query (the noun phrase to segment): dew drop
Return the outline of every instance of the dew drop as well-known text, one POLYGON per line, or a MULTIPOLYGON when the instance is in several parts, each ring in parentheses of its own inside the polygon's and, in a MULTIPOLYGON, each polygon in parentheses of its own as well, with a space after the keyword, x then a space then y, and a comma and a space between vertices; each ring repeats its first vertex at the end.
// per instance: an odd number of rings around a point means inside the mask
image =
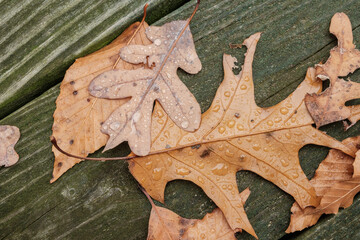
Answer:
POLYGON ((286 186, 289 184, 287 182, 282 179, 281 178, 281 181, 285 187, 286 186))
POLYGON ((157 110, 157 114, 159 118, 162 118, 164 115, 163 111, 157 110))
POLYGON ((280 109, 280 113, 284 115, 288 113, 290 111, 286 108, 284 107, 280 109))
POLYGON ((241 124, 237 124, 237 129, 240 131, 244 130, 244 126, 241 124))
POLYGON ((219 133, 222 134, 225 132, 225 127, 219 127, 218 130, 219 133))
POLYGON ((227 188, 227 186, 226 185, 222 185, 222 189, 226 190, 227 188))
POLYGON ((176 169, 176 173, 183 176, 190 174, 191 171, 187 168, 183 167, 176 169))
POLYGON ((154 43, 156 46, 160 46, 161 44, 161 40, 160 39, 156 39, 154 42, 154 43))
POLYGON ((233 186, 232 185, 228 185, 227 188, 228 190, 232 190, 233 186))
POLYGON ((260 150, 260 148, 261 148, 259 144, 255 143, 254 145, 253 143, 253 149, 256 151, 260 150))
POLYGON ((149 161, 145 163, 145 168, 149 170, 152 168, 152 163, 153 165, 152 161, 149 161))
POLYGON ((204 162, 197 162, 196 165, 201 169, 203 169, 205 165, 204 162))
POLYGON ((227 90, 224 94, 225 97, 230 97, 230 92, 228 91, 227 90))
POLYGON ((277 123, 281 122, 282 118, 280 117, 276 117, 274 120, 275 123, 277 123))
POLYGON ((120 127, 120 123, 118 122, 114 122, 110 124, 110 129, 114 130, 115 131, 120 127))
POLYGON ((223 163, 219 163, 211 170, 213 174, 217 175, 222 176, 226 175, 228 172, 228 166, 223 163))
POLYGON ((246 90, 247 88, 248 87, 244 84, 243 83, 240 87, 241 90, 246 90))
POLYGON ((161 119, 159 119, 156 121, 160 124, 163 124, 165 122, 161 119))
POLYGON ((163 168, 154 168, 152 174, 152 178, 155 180, 160 180, 162 176, 163 172, 163 168))
POLYGON ((193 151, 190 150, 188 153, 189 156, 193 156, 194 155, 193 151))
POLYGON ((189 122, 187 121, 185 121, 181 123, 181 127, 185 129, 189 126, 189 122))
POLYGON ((218 146, 218 148, 220 151, 224 150, 224 146, 222 144, 218 146))
POLYGON ((274 124, 272 120, 268 120, 267 123, 268 126, 273 126, 273 124, 274 124))
POLYGON ((213 112, 218 112, 220 108, 220 107, 221 106, 217 105, 213 108, 213 112))
POLYGON ((291 108, 292 106, 292 104, 291 103, 287 103, 284 105, 288 108, 291 108))
POLYGON ((244 80, 247 81, 251 80, 250 79, 247 75, 244 80))
POLYGON ((291 139, 291 134, 290 133, 286 133, 285 136, 287 139, 291 139))
POLYGON ((283 167, 287 167, 289 164, 289 162, 283 159, 281 159, 281 163, 283 167))
POLYGON ((227 125, 229 128, 233 128, 235 125, 235 121, 234 120, 230 120, 227 124, 227 125))
POLYGON ((204 184, 204 179, 200 176, 199 175, 198 180, 199 182, 203 184, 204 184))
POLYGON ((295 173, 292 173, 293 180, 294 179, 295 179, 299 177, 299 175, 296 171, 295 173))
POLYGON ((232 153, 228 148, 225 152, 225 155, 229 157, 233 157, 234 155, 233 151, 232 153))

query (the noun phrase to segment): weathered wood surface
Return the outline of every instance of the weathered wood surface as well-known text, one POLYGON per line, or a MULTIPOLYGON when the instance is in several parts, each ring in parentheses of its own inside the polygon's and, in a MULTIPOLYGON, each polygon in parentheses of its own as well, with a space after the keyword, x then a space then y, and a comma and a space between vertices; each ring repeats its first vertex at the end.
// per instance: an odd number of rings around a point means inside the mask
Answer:
MULTIPOLYGON (((85 1, 69 1, 65 4, 59 4, 65 1, 4 1, 0 2, 0 57, 6 59, 0 63, 0 117, 4 117, 0 123, 17 125, 23 134, 16 148, 20 156, 18 164, 10 168, 0 168, 0 239, 145 239, 148 219, 151 207, 127 169, 127 164, 123 162, 84 162, 74 167, 53 184, 48 184, 51 177, 53 157, 49 140, 56 97, 59 93, 59 85, 49 88, 60 81, 66 69, 76 57, 83 56, 105 45, 133 21, 140 17, 144 1, 85 1)), ((232 54, 242 63, 245 49, 228 49, 228 43, 240 43, 251 34, 259 31, 263 32, 254 58, 254 76, 256 101, 261 106, 271 106, 285 98, 302 81, 307 67, 326 59, 331 48, 336 45, 336 39, 328 33, 329 21, 335 12, 346 12, 352 21, 355 43, 360 46, 360 2, 356 0, 348 1, 264 1, 204 0, 193 20, 191 26, 198 54, 203 64, 203 69, 198 75, 188 75, 180 70, 179 75, 200 102, 203 111, 208 108, 223 76, 221 59, 224 52, 232 54)), ((298 238, 325 239, 360 239, 360 197, 356 196, 353 206, 334 215, 323 217, 318 224, 300 233, 288 235, 284 232, 289 222, 290 210, 293 199, 275 186, 250 172, 238 172, 239 191, 250 186, 251 192, 245 209, 252 224, 260 239, 294 239, 298 238)), ((186 218, 201 218, 215 206, 196 185, 184 181, 174 181, 167 186, 165 196, 166 206, 186 218)), ((194 1, 180 7, 178 1, 158 1, 153 2, 148 12, 150 22, 161 19, 154 24, 158 25, 170 20, 187 18, 193 9, 194 1)), ((326 155, 327 149, 314 146, 306 146, 300 153, 301 164, 308 177, 312 176, 318 164, 326 155)), ((322 129, 339 140, 360 134, 360 123, 344 133, 339 122, 322 129)), ((124 144, 106 156, 118 156, 128 151, 124 144)), ((244 233, 238 235, 240 239, 252 239, 250 235, 244 233)), ((357 71, 351 78, 359 83, 360 75, 357 71)))

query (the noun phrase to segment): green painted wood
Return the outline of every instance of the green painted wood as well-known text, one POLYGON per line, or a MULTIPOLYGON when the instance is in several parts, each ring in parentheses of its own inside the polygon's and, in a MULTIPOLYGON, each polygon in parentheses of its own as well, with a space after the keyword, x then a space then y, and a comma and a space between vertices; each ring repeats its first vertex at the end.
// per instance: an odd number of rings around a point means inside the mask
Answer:
MULTIPOLYGON (((0 123, 17 125, 22 130, 22 136, 16 148, 21 157, 18 164, 10 168, 0 170, 0 238, 7 239, 145 239, 150 206, 127 169, 127 164, 123 162, 83 162, 69 171, 56 182, 50 185, 53 160, 49 138, 51 134, 52 114, 55 108, 54 102, 59 92, 58 85, 5 118, 0 123)), ((203 64, 203 69, 198 75, 188 75, 179 70, 179 76, 196 96, 204 111, 208 108, 223 77, 222 66, 222 53, 229 53, 237 57, 240 65, 243 61, 244 49, 228 49, 228 43, 240 43, 251 34, 259 31, 263 32, 255 56, 254 67, 255 94, 257 103, 261 106, 271 106, 282 100, 295 89, 305 76, 306 68, 327 59, 330 49, 336 45, 335 38, 329 34, 328 29, 331 17, 336 12, 342 11, 348 14, 353 24, 355 42, 360 45, 360 24, 359 1, 316 1, 258 1, 204 0, 191 25, 198 54, 203 64)), ((360 235, 359 227, 360 198, 357 196, 352 207, 341 211, 336 215, 323 217, 317 225, 298 234, 284 235, 289 222, 290 208, 294 200, 271 183, 250 172, 240 171, 237 176, 240 191, 248 187, 252 190, 244 209, 260 239, 342 239, 356 239, 360 235)), ((175 181, 168 184, 165 194, 165 205, 185 218, 201 218, 216 206, 205 195, 202 190, 190 182, 182 181, 175 181)), ((306 146, 300 152, 301 165, 308 177, 312 177, 317 166, 326 155, 327 148, 315 146, 306 146)), ((335 123, 321 129, 340 140, 360 133, 360 124, 357 124, 347 132, 343 132, 341 123, 335 123)), ((179 8, 155 23, 159 25, 175 19, 184 19, 193 11, 194 1, 179 8)), ((128 150, 124 144, 105 156, 115 156, 124 155, 128 150)), ((253 239, 250 235, 243 233, 238 235, 239 239, 253 239)), ((360 76, 358 71, 350 77, 359 82, 360 76)), ((91 37, 83 40, 84 45, 92 43, 91 37)), ((119 30, 127 26, 119 24, 119 30)), ((100 156, 101 152, 93 155, 100 156)))
POLYGON ((146 19, 150 24, 183 4, 187 0, 153 0, 149 1, 145 0, 138 1, 126 0, 107 0, 103 1, 93 0, 21 0, 17 1, 3 0, 0 5, 0 119, 12 112, 61 81, 67 68, 73 63, 74 59, 84 56, 106 45, 118 35, 131 23, 142 18, 144 4, 148 1, 150 5, 148 10, 151 15, 146 19))

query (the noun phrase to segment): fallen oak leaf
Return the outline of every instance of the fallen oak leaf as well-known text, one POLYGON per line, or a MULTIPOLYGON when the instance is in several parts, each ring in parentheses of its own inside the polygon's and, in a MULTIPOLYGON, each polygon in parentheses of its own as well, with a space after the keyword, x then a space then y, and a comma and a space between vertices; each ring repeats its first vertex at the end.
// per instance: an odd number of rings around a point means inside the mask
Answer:
POLYGON ((350 100, 360 98, 360 83, 350 81, 347 81, 338 77, 344 77, 358 69, 360 65, 360 51, 356 49, 353 43, 353 36, 351 22, 345 13, 336 13, 332 18, 330 26, 330 32, 336 36, 338 40, 338 46, 334 48, 330 51, 330 56, 325 64, 318 64, 316 67, 316 76, 322 80, 330 79, 330 87, 321 93, 319 94, 308 94, 305 98, 305 102, 308 109, 318 128, 321 126, 337 121, 348 119, 351 123, 351 125, 345 128, 349 128, 359 120, 359 116, 352 118, 352 107, 345 106, 345 103, 350 100))
POLYGON ((305 79, 295 91, 286 99, 275 106, 268 108, 261 108, 256 105, 254 98, 254 88, 252 80, 252 63, 257 41, 261 38, 258 32, 244 41, 248 49, 246 55, 243 68, 239 75, 234 75, 232 71, 236 59, 228 55, 224 55, 224 80, 217 92, 211 107, 203 114, 200 128, 193 133, 188 133, 177 127, 165 113, 159 104, 155 106, 152 124, 152 144, 151 155, 135 158, 129 161, 129 168, 132 174, 151 196, 160 202, 164 202, 164 190, 167 182, 177 179, 189 180, 201 187, 223 212, 232 229, 237 232, 243 229, 251 234, 256 236, 243 208, 243 202, 237 188, 236 179, 236 172, 240 170, 250 170, 269 180, 294 197, 303 208, 307 206, 317 206, 319 202, 314 190, 303 172, 299 163, 298 154, 299 149, 307 144, 317 144, 339 149, 353 156, 355 151, 311 126, 313 122, 302 100, 307 92, 320 92, 322 84, 314 79, 314 69, 309 69, 305 79))
POLYGON ((14 126, 6 125, 0 125, 0 167, 3 166, 8 167, 13 165, 18 161, 19 157, 14 148, 15 144, 16 144, 20 137, 20 132, 18 128, 14 126))
MULTIPOLYGON (((140 64, 130 64, 120 59, 118 54, 121 48, 130 44, 141 44, 145 45, 151 43, 145 35, 145 30, 148 25, 144 22, 146 14, 146 5, 144 9, 144 16, 142 22, 138 22, 133 24, 129 27, 117 38, 110 44, 96 52, 77 60, 67 71, 60 87, 60 93, 56 101, 56 109, 54 113, 53 135, 57 140, 59 146, 67 152, 71 152, 82 157, 94 152, 106 144, 108 137, 99 130, 103 123, 119 105, 124 104, 128 99, 115 100, 101 99, 96 98, 90 95, 88 91, 88 87, 93 78, 103 72, 113 69, 135 69, 143 66, 140 64)), ((67 156, 53 147, 55 157, 53 173, 53 177, 50 182, 54 182, 69 169, 82 160, 67 156)))
MULTIPOLYGON (((360 178, 353 176, 354 168, 353 169, 354 158, 336 149, 331 149, 328 155, 320 164, 313 177, 310 181, 316 192, 317 196, 321 197, 320 205, 315 208, 313 207, 307 207, 303 209, 295 202, 291 209, 292 214, 289 226, 286 232, 288 233, 302 230, 316 224, 322 214, 336 214, 340 207, 346 208, 352 204, 353 198, 360 189, 360 178)), ((346 139, 342 142, 350 148, 356 149, 360 149, 360 136, 346 139)))
POLYGON ((120 55, 123 60, 135 64, 142 63, 147 64, 152 69, 140 69, 127 71, 123 70, 113 70, 105 72, 94 79, 89 87, 90 94, 99 98, 118 99, 131 97, 130 101, 116 109, 104 123, 101 130, 110 136, 104 150, 112 149, 126 140, 135 155, 143 156, 149 154, 151 143, 151 116, 155 99, 159 102, 176 125, 187 131, 194 131, 199 127, 201 119, 201 109, 196 99, 177 75, 176 70, 180 68, 189 73, 196 74, 201 70, 201 63, 196 53, 195 47, 190 29, 189 24, 199 5, 199 0, 194 11, 188 21, 175 21, 167 23, 160 27, 151 26, 146 29, 146 35, 152 44, 146 46, 140 45, 131 45, 121 49, 120 55))
MULTIPOLYGON (((156 206, 148 194, 143 190, 144 193, 149 200, 152 206, 149 222, 148 233, 147 240, 173 240, 177 239, 188 240, 206 239, 229 240, 235 240, 234 232, 227 223, 226 219, 220 209, 216 208, 212 212, 205 215, 203 219, 200 220, 196 219, 189 219, 183 218, 170 210, 162 207, 156 206)), ((247 196, 251 193, 248 188, 244 192, 247 196)))

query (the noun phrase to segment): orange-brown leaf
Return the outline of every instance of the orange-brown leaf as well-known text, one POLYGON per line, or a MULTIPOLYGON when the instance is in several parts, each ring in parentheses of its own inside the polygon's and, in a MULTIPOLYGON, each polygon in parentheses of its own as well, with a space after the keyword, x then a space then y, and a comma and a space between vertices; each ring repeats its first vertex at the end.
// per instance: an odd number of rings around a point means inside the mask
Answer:
MULTIPOLYGON (((318 197, 321 197, 320 205, 315 208, 313 207, 307 207, 303 209, 295 202, 291 209, 292 214, 289 226, 286 232, 293 232, 302 230, 317 223, 318 220, 322 214, 326 214, 337 213, 340 207, 346 208, 352 204, 353 198, 360 189, 360 177, 353 177, 354 167, 353 169, 354 158, 338 150, 332 149, 326 158, 321 163, 316 171, 315 175, 310 182, 314 188, 318 197)), ((360 149, 360 136, 358 137, 348 138, 343 141, 344 144, 353 149, 360 149)))
POLYGON ((0 125, 0 167, 3 166, 8 167, 13 165, 18 161, 19 157, 14 148, 15 144, 16 144, 20 137, 20 132, 18 128, 14 126, 4 125, 0 125))
POLYGON ((317 144, 339 149, 353 156, 355 151, 311 126, 313 122, 304 104, 304 96, 308 93, 321 91, 321 83, 314 79, 314 69, 309 69, 305 79, 290 96, 275 106, 267 108, 261 108, 256 105, 254 98, 254 88, 252 78, 252 63, 257 41, 261 38, 258 32, 243 42, 248 47, 242 72, 238 75, 234 75, 232 71, 236 59, 228 55, 224 55, 223 61, 224 71, 224 80, 217 92, 211 107, 203 114, 200 128, 193 133, 186 132, 176 126, 157 103, 155 107, 152 124, 152 153, 160 153, 130 160, 130 170, 133 175, 152 197, 160 201, 164 201, 164 190, 167 182, 177 179, 184 179, 189 180, 201 187, 223 212, 229 224, 234 231, 244 230, 256 236, 243 208, 243 200, 238 190, 236 182, 236 172, 244 169, 252 171, 272 182, 293 196, 303 209, 307 206, 317 206, 319 202, 314 190, 300 167, 298 155, 300 148, 307 144, 317 144))
POLYGON ((224 240, 235 240, 234 232, 228 224, 221 210, 217 208, 211 213, 206 214, 202 220, 194 219, 186 219, 181 217, 175 213, 165 208, 153 206, 151 213, 149 222, 148 235, 147 240, 175 240, 179 239, 186 240, 209 239, 224 240))
MULTIPOLYGON (((120 49, 128 44, 130 39, 132 44, 149 44, 150 42, 145 35, 146 22, 139 27, 139 23, 134 23, 109 45, 90 55, 79 59, 68 69, 60 87, 60 94, 56 101, 56 109, 54 113, 53 135, 61 148, 76 155, 85 156, 94 152, 106 144, 108 137, 100 131, 101 125, 110 115, 114 110, 128 100, 118 100, 98 99, 90 95, 88 91, 88 87, 93 78, 102 73, 111 69, 135 69, 142 66, 127 63, 121 60, 117 62, 120 49)), ((53 147, 55 158, 52 182, 56 181, 61 175, 81 160, 66 156, 58 151, 53 147)))
POLYGON ((356 49, 353 43, 353 36, 351 22, 345 13, 336 13, 331 20, 330 28, 330 32, 336 36, 338 40, 338 46, 334 48, 330 51, 330 56, 326 63, 317 65, 316 70, 316 76, 322 80, 329 79, 331 85, 323 92, 319 94, 314 93, 307 95, 305 99, 306 105, 311 115, 315 122, 317 127, 341 120, 347 119, 352 122, 349 127, 359 120, 359 116, 352 117, 352 114, 357 114, 351 109, 354 108, 345 106, 345 103, 350 100, 360 98, 360 84, 349 80, 346 81, 338 77, 344 77, 358 69, 360 65, 360 51, 356 49))

